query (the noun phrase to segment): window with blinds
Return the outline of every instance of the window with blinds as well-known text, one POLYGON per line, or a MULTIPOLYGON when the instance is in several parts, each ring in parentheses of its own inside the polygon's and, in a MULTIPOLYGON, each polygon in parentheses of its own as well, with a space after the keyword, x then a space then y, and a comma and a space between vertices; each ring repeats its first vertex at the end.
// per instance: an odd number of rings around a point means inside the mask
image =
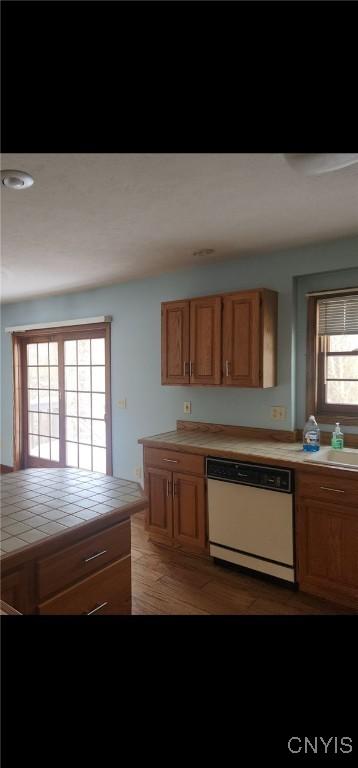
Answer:
POLYGON ((316 360, 313 366, 316 376, 315 386, 316 396, 316 411, 321 417, 330 416, 332 421, 346 418, 350 421, 358 416, 358 290, 351 293, 315 297, 316 306, 315 339, 314 347, 317 354, 316 360))
POLYGON ((357 294, 337 296, 332 298, 326 298, 318 300, 318 332, 320 336, 341 335, 358 335, 358 292, 357 294))

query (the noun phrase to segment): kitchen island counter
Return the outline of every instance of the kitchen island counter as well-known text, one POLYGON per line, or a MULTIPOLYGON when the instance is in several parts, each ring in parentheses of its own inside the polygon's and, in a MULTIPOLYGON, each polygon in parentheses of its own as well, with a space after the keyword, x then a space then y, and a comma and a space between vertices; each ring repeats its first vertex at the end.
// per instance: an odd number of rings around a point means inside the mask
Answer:
POLYGON ((112 594, 122 572, 126 571, 127 587, 130 593, 130 516, 145 508, 146 500, 141 488, 137 483, 97 473, 69 468, 24 469, 1 477, 1 591, 3 599, 23 613, 42 612, 86 612, 72 609, 71 597, 77 599, 80 585, 88 591, 90 604, 92 593, 97 595, 100 573, 112 594), (62 610, 39 610, 39 604, 49 597, 58 601, 53 607, 62 610), (58 595, 62 593, 62 604, 58 595))

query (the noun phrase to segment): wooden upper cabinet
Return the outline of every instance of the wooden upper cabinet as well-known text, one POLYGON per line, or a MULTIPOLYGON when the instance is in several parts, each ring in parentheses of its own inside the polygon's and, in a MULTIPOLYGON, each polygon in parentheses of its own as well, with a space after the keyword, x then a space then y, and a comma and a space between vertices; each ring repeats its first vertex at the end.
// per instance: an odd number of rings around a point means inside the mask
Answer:
POLYGON ((220 296, 195 299, 190 301, 190 384, 213 385, 221 384, 221 313, 222 301, 220 296))
POLYGON ((161 380, 162 384, 189 384, 190 380, 189 373, 189 300, 162 303, 161 312, 162 312, 161 361, 161 380))
POLYGON ((277 292, 261 289, 162 303, 162 384, 217 385, 260 388, 276 386, 277 303, 277 292))
POLYGON ((276 385, 276 335, 277 313, 277 294, 271 290, 240 292, 223 296, 223 384, 227 386, 248 387, 270 387, 276 385))
POLYGON ((258 387, 260 376, 260 352, 259 341, 260 313, 260 294, 247 292, 224 296, 223 308, 223 380, 225 385, 229 385, 249 387, 258 387))

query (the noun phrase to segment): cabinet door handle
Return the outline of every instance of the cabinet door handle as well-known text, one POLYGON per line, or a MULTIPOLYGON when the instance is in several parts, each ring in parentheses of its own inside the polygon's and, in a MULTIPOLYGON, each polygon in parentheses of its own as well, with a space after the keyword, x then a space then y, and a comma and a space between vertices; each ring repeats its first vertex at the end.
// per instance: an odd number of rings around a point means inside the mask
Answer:
POLYGON ((192 377, 194 368, 194 364, 193 361, 190 361, 189 364, 189 373, 190 377, 192 377))
POLYGON ((183 373, 184 377, 187 375, 187 369, 188 363, 187 361, 185 362, 184 363, 183 373))
POLYGON ((231 370, 230 372, 230 370, 231 366, 230 361, 226 360, 226 377, 229 377, 230 375, 231 370))
POLYGON ((168 463, 176 463, 174 464, 178 463, 178 460, 174 460, 166 458, 162 458, 161 460, 168 463))
POLYGON ((106 551, 108 550, 103 550, 97 553, 96 553, 89 557, 84 559, 84 563, 87 563, 108 552, 106 551))
POLYGON ((338 493, 343 493, 346 491, 339 489, 337 489, 329 487, 324 486, 320 486, 321 489, 324 490, 330 491, 338 493))
POLYGON ((171 494, 171 481, 169 480, 167 480, 167 496, 169 497, 171 494))
POLYGON ((173 487, 173 499, 177 494, 177 489, 178 481, 174 480, 173 487))
POLYGON ((104 602, 87 613, 86 615, 92 615, 99 611, 99 610, 109 604, 107 600, 106 602, 104 602))

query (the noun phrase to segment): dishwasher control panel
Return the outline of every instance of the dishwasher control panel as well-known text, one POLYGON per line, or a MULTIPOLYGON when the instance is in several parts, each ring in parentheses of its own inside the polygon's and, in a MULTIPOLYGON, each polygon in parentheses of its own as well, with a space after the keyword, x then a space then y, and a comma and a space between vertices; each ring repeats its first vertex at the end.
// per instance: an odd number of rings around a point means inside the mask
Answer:
POLYGON ((228 482, 244 484, 287 493, 292 493, 293 489, 293 474, 292 470, 276 467, 241 462, 229 459, 215 458, 207 457, 206 461, 207 477, 228 482))

